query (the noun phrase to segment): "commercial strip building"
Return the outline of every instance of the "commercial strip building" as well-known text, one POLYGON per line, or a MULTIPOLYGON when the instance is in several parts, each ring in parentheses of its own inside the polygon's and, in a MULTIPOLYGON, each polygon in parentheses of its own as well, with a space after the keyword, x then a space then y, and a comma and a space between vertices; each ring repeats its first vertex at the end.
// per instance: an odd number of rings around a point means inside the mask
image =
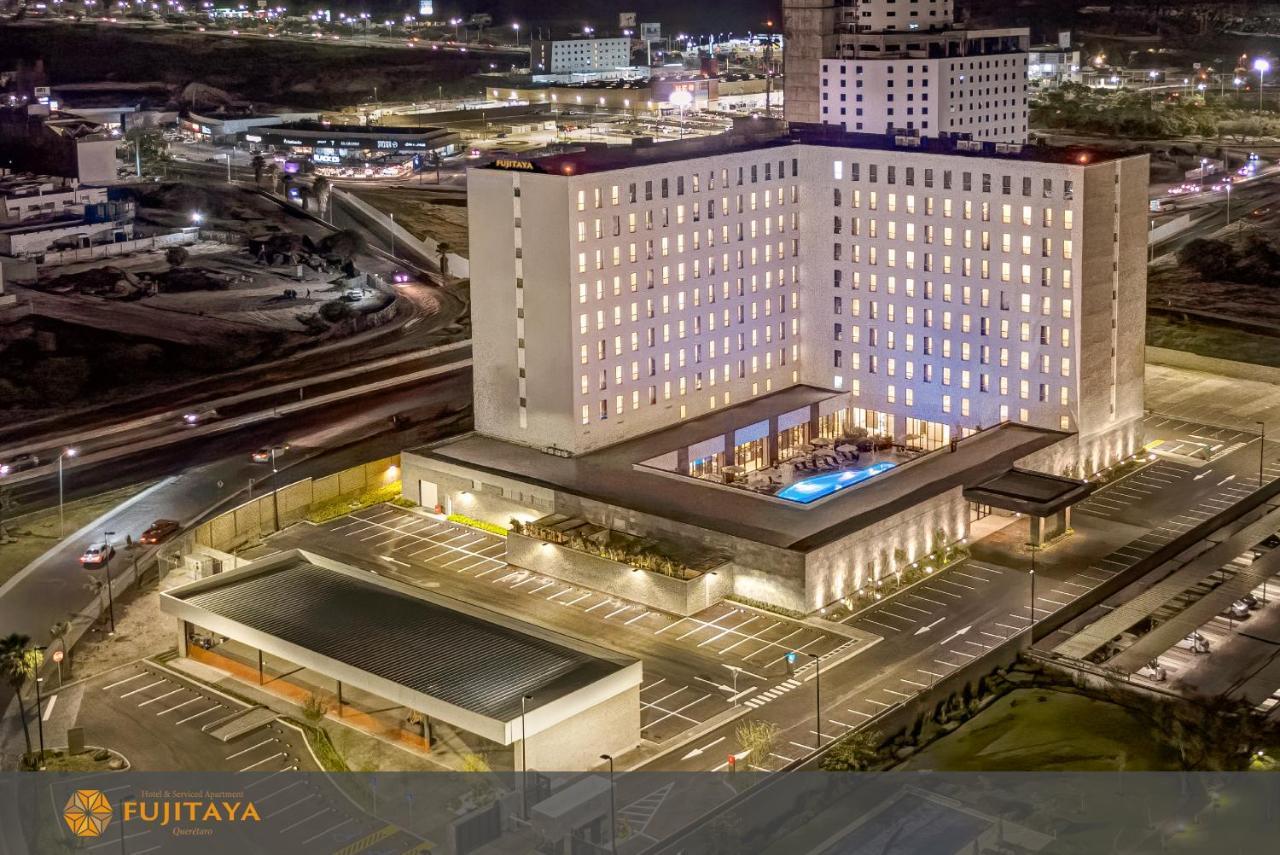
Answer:
POLYGON ((1083 479, 1141 449, 1147 164, 1144 158, 961 140, 850 134, 818 124, 781 131, 764 120, 742 120, 730 135, 682 143, 501 161, 469 175, 473 256, 472 282, 476 435, 404 454, 405 492, 415 502, 522 529, 508 540, 508 559, 548 574, 595 574, 594 586, 672 609, 729 593, 808 612, 848 596, 992 522, 991 511, 1033 514, 1032 540, 1041 543, 1067 530, 1069 505, 1088 493, 1083 479), (526 535, 552 545, 529 550, 526 535))
POLYGON ((784 16, 788 42, 784 66, 786 78, 786 118, 791 121, 837 125, 853 132, 885 133, 897 129, 926 136, 965 134, 976 140, 1020 143, 1027 139, 1027 74, 1030 37, 1027 28, 968 30, 954 22, 951 0, 924 0, 905 7, 891 0, 784 0, 784 16))
POLYGON ((0 255, 16 258, 37 258, 50 250, 83 248, 97 244, 121 242, 133 238, 134 202, 110 200, 107 188, 84 186, 74 179, 23 174, 0 176, 0 255))
POLYGON ((639 744, 641 663, 460 602, 352 568, 296 549, 161 593, 161 611, 178 619, 178 653, 233 672, 286 692, 313 692, 333 698, 330 714, 361 721, 389 715, 411 731, 402 741, 430 750, 435 727, 445 726, 477 754, 500 759, 518 769, 575 770, 597 767, 601 753, 619 754, 639 744))
POLYGON ((689 95, 687 109, 716 109, 722 96, 744 97, 765 92, 765 80, 735 82, 722 93, 721 80, 695 73, 656 76, 642 82, 638 80, 571 84, 517 84, 509 86, 487 86, 486 93, 490 101, 558 107, 567 111, 582 108, 637 113, 662 113, 677 109, 672 103, 672 95, 678 91, 689 95))
POLYGON ((393 176, 408 175, 425 164, 428 155, 450 156, 459 150, 459 135, 441 127, 377 127, 332 125, 315 122, 294 122, 261 127, 240 136, 252 149, 276 152, 288 161, 308 160, 314 163, 318 173, 344 177, 393 176))
POLYGON ((257 128, 275 126, 295 122, 320 121, 320 112, 301 112, 266 114, 248 114, 207 116, 190 112, 180 118, 179 129, 184 133, 198 140, 209 143, 230 145, 240 141, 243 135, 257 128))

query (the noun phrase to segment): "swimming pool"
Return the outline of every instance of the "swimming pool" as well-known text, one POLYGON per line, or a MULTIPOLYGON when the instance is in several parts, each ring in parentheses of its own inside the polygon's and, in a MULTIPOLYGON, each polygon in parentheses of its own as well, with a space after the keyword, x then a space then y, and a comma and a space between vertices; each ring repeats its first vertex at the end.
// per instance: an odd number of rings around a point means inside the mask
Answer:
POLYGON ((776 497, 799 503, 808 504, 840 490, 863 482, 875 476, 895 467, 895 463, 884 461, 861 469, 836 471, 815 476, 794 483, 775 493, 776 497))

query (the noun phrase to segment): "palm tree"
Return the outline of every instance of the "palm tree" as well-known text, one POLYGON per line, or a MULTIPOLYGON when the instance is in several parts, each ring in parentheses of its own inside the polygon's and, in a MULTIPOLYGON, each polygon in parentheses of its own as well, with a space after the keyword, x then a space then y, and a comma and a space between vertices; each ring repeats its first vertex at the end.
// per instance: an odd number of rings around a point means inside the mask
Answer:
POLYGON ((329 218, 326 215, 330 199, 331 185, 330 181, 324 176, 317 176, 313 182, 312 191, 317 201, 318 214, 323 221, 329 218))
POLYGON ((448 255, 452 250, 452 246, 446 241, 442 241, 437 244, 438 260, 438 264, 442 278, 447 279, 449 275, 449 266, 448 255))
POLYGON ((26 745, 27 754, 31 753, 32 747, 27 719, 26 705, 22 698, 22 691, 28 680, 34 678, 40 655, 38 651, 28 650, 27 647, 31 640, 29 636, 13 633, 0 640, 0 673, 13 691, 18 702, 26 745))

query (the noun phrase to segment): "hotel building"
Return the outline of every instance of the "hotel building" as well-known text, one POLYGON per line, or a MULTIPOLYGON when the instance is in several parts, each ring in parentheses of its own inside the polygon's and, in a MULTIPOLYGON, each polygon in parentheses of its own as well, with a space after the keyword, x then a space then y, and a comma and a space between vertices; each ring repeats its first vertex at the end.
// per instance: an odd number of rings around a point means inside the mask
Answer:
POLYGON ((1027 86, 1029 31, 1024 28, 968 30, 954 22, 951 0, 786 0, 783 6, 789 44, 786 60, 785 107, 788 120, 836 125, 848 131, 880 134, 900 130, 923 136, 966 135, 976 140, 1021 143, 1027 139, 1027 86))
MULTIPOLYGON (((607 540, 615 535, 651 541, 719 568, 699 581, 690 604, 733 593, 808 611, 857 590, 894 569, 894 554, 915 560, 945 539, 958 540, 994 506, 1031 515, 1033 540, 1065 532, 1069 503, 1088 490, 1078 480, 1136 451, 1141 445, 1147 159, 962 140, 857 134, 815 124, 781 131, 746 119, 730 135, 698 141, 505 161, 469 173, 476 434, 405 455, 405 493, 417 502, 501 523, 516 518, 607 540), (825 474, 807 477, 815 453, 825 474)), ((615 589, 559 553, 553 566, 513 534, 509 560, 554 575, 577 572, 584 583, 642 600, 667 581, 619 576, 615 589)))

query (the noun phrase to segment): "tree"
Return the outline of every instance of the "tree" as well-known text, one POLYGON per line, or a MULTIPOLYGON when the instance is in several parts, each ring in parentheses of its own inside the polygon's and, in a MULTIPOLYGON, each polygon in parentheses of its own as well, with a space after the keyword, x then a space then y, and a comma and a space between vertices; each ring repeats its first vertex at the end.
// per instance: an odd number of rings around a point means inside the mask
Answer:
POLYGON ((32 748, 25 702, 22 697, 22 691, 28 681, 34 678, 42 658, 39 650, 29 650, 28 645, 31 640, 29 636, 14 633, 0 640, 0 673, 17 698, 26 745, 27 754, 31 754, 32 748))
POLYGON ((173 246, 166 250, 165 258, 168 265, 172 268, 179 268, 183 266, 189 258, 189 252, 184 246, 173 246))
POLYGON ((326 256, 334 257, 343 263, 349 262, 364 249, 365 243, 360 233, 349 229, 344 229, 328 235, 320 241, 319 248, 326 256))
POLYGON ((772 752, 780 731, 779 727, 771 721, 744 721, 737 726, 735 733, 740 748, 747 753, 746 759, 748 766, 762 767, 772 752))
POLYGON ((461 756, 462 771, 467 772, 477 772, 481 773, 491 771, 490 766, 484 758, 479 755, 472 753, 466 753, 461 756))
POLYGON ((255 185, 260 185, 263 174, 266 167, 266 159, 260 154, 255 154, 252 159, 251 163, 254 175, 255 185))
POLYGON ((326 214, 331 197, 331 182, 324 176, 317 176, 313 182, 312 191, 317 201, 318 216, 322 219, 328 219, 326 214))
POLYGON ((452 251, 452 247, 450 243, 446 241, 442 241, 437 244, 438 264, 442 278, 448 279, 449 273, 449 265, 448 254, 452 251))
POLYGON ((302 707, 303 716, 311 725, 317 725, 324 717, 328 710, 328 703, 323 697, 313 691, 304 700, 302 707))

